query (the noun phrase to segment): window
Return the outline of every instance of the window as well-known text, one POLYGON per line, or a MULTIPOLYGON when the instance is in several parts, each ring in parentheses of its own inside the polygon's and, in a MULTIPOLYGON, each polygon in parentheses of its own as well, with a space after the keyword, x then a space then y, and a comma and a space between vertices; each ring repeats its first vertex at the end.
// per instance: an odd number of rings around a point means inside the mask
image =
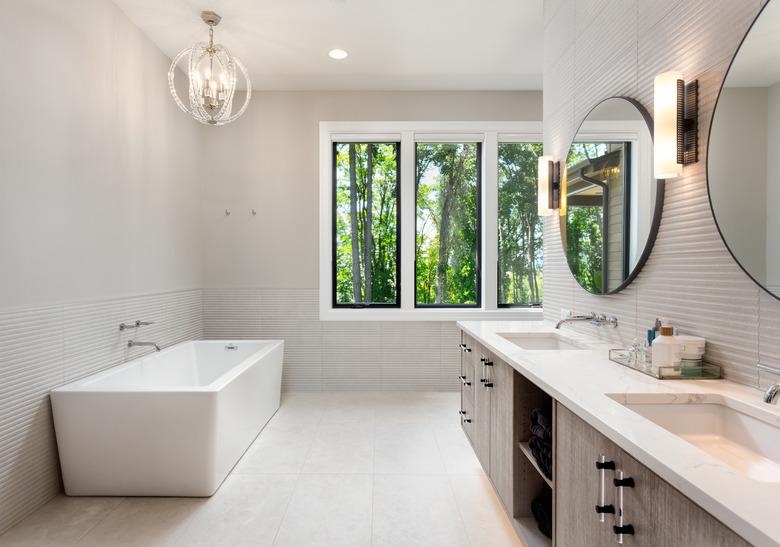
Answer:
POLYGON ((480 261, 481 249, 480 216, 481 143, 416 143, 416 245, 415 250, 416 306, 467 306, 478 307, 480 303, 480 261))
POLYGON ((333 307, 400 307, 400 228, 399 143, 336 143, 333 148, 333 307))
POLYGON ((536 214, 536 182, 537 158, 541 153, 541 122, 320 122, 320 213, 319 298, 320 320, 377 320, 446 321, 475 319, 542 319, 542 225, 536 214))
POLYGON ((542 271, 543 265, 543 247, 542 243, 543 221, 537 214, 537 161, 542 152, 542 143, 511 143, 498 144, 498 307, 518 307, 541 306, 543 289, 542 271))

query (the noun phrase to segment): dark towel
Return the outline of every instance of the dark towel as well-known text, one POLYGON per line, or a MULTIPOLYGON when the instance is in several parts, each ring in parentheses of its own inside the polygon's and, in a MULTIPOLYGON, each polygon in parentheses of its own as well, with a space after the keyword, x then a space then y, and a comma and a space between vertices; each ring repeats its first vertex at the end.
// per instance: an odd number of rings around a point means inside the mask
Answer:
POLYGON ((529 440, 529 448, 533 456, 543 473, 548 479, 552 480, 552 444, 544 441, 538 437, 532 436, 529 440))
POLYGON ((550 488, 546 488, 531 502, 531 510, 540 531, 548 538, 552 538, 552 492, 550 488))
POLYGON ((536 408, 531 411, 530 417, 531 419, 531 433, 536 436, 548 442, 552 442, 552 422, 549 416, 543 410, 536 408))

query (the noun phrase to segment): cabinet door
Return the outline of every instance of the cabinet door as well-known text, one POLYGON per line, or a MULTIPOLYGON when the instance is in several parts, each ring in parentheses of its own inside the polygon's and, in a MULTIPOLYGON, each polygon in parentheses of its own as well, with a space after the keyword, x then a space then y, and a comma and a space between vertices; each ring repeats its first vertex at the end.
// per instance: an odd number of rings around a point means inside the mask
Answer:
POLYGON ((516 415, 514 369, 503 361, 493 358, 491 398, 490 472, 490 476, 494 486, 510 516, 515 516, 514 497, 514 467, 518 441, 516 433, 516 428, 519 420, 516 415))
POLYGON ((555 536, 557 545, 569 547, 581 546, 593 547, 617 544, 612 530, 613 520, 612 515, 605 514, 603 523, 595 509, 596 504, 613 504, 614 488, 611 484, 613 473, 609 472, 605 474, 605 491, 607 498, 603 503, 600 499, 600 473, 595 464, 600 455, 613 462, 618 456, 618 448, 567 409, 557 403, 555 431, 556 440, 555 485, 555 536))
POLYGON ((479 345, 475 345, 475 374, 476 380, 474 384, 474 411, 475 415, 474 426, 474 435, 475 439, 474 446, 476 454, 486 473, 490 475, 491 395, 491 389, 484 386, 493 380, 492 367, 484 365, 485 361, 489 361, 489 353, 479 345))
POLYGON ((625 476, 633 479, 635 486, 631 488, 624 488, 624 522, 633 525, 636 534, 627 541, 637 545, 668 547, 684 546, 689 547, 748 547, 748 543, 673 487, 625 452, 621 452, 618 463, 625 476))
POLYGON ((724 525, 563 406, 557 403, 556 436, 556 540, 558 545, 585 546, 617 545, 617 537, 612 528, 617 522, 614 515, 605 515, 605 523, 600 523, 594 507, 599 502, 599 473, 595 467, 595 460, 602 454, 615 463, 616 470, 606 472, 606 504, 612 504, 616 511, 620 511, 618 491, 613 483, 616 473, 622 471, 625 478, 633 479, 634 487, 623 487, 623 523, 632 525, 634 534, 626 537, 623 544, 644 547, 748 547, 747 543, 724 525))

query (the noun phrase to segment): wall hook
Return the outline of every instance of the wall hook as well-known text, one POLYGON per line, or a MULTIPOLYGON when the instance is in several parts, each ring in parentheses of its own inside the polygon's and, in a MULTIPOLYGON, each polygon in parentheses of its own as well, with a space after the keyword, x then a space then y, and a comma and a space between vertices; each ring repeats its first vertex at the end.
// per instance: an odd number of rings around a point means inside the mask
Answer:
POLYGON ((229 216, 231 215, 231 211, 229 209, 225 209, 225 216, 229 216))
POLYGON ((251 210, 251 214, 256 217, 257 213, 256 209, 252 208, 251 210))

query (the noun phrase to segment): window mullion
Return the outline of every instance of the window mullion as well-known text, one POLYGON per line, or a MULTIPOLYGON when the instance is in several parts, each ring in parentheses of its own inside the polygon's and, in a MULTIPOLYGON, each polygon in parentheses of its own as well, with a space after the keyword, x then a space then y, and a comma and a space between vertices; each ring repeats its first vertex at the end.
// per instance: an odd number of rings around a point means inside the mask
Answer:
POLYGON ((483 170, 482 229, 482 255, 483 259, 481 267, 482 275, 482 296, 483 308, 487 310, 498 310, 497 269, 498 249, 498 134, 494 132, 486 132, 483 149, 483 170))
POLYGON ((401 236, 401 308, 405 310, 414 310, 415 268, 416 211, 415 206, 416 187, 415 182, 415 140, 413 131, 403 131, 401 135, 401 236))

